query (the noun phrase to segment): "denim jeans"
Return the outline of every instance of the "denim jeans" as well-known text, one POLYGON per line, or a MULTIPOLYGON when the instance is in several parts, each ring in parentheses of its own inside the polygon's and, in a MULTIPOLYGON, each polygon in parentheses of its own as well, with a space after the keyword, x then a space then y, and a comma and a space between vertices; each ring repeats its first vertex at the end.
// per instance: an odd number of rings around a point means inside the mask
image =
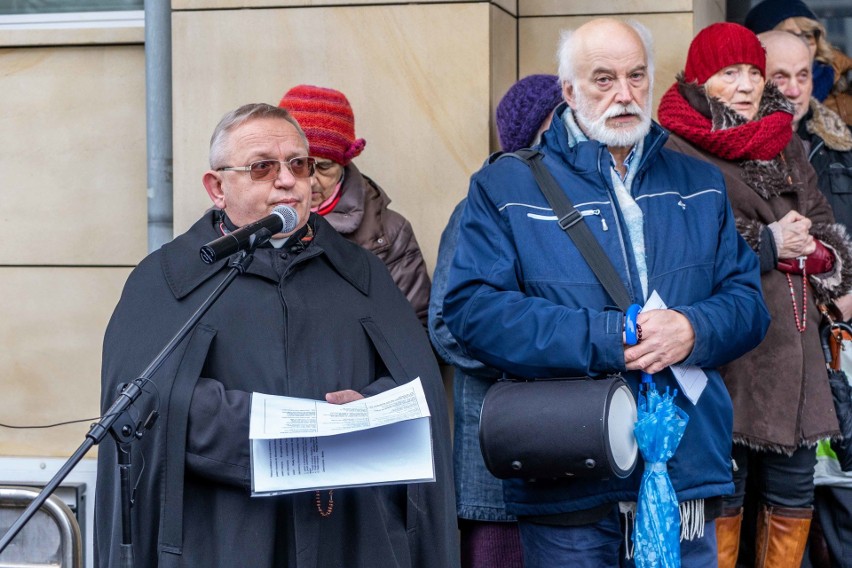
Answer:
POLYGON ((515 519, 505 511, 502 481, 496 478, 487 470, 481 452, 478 433, 479 427, 479 417, 485 392, 494 383, 493 379, 471 376, 457 369, 454 376, 454 438, 453 454, 458 517, 465 519, 488 521, 510 521, 515 519))
POLYGON ((506 512, 502 482, 488 472, 481 454, 478 432, 479 428, 479 416, 486 391, 503 374, 469 357, 464 351, 447 328, 443 318, 443 302, 446 291, 449 271, 456 246, 459 222, 466 203, 463 199, 455 209, 441 237, 437 263, 434 271, 429 310, 429 333, 433 346, 443 361, 455 367, 454 382, 454 442, 453 449, 457 511, 459 518, 480 521, 513 521, 514 517, 506 512))
MULTIPOLYGON (((580 526, 553 526, 520 521, 520 526, 525 568, 551 568, 563 566, 575 568, 634 568, 634 562, 625 558, 625 538, 617 505, 613 505, 612 513, 599 522, 580 526)), ((714 521, 705 522, 703 537, 688 541, 681 541, 681 568, 711 568, 717 566, 717 552, 714 521)))

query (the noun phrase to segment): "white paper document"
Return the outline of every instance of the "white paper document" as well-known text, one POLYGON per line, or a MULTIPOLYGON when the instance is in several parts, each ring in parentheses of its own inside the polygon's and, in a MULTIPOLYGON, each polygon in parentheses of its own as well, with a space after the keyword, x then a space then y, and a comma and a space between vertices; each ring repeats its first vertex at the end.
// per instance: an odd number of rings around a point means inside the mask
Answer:
MULTIPOLYGON (((696 405, 708 382, 708 377, 701 368, 696 366, 672 365, 670 368, 684 395, 695 405, 696 405)), ((641 310, 667 309, 666 305, 655 289, 641 310)))
POLYGON ((334 405, 321 401, 253 393, 251 406, 250 431, 253 495, 270 495, 330 488, 435 481, 431 435, 430 414, 420 378, 377 395, 342 405, 334 405))

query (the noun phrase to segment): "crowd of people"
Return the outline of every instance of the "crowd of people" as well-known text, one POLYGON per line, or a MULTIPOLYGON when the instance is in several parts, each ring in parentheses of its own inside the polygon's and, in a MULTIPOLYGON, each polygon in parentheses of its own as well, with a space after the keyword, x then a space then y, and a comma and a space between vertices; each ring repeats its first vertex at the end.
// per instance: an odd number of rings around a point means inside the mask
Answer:
POLYGON ((105 333, 101 405, 106 409, 236 264, 224 258, 208 265, 197 261, 199 246, 260 220, 282 204, 295 211, 296 223, 254 243, 238 276, 171 357, 143 385, 136 415, 162 417, 133 445, 101 445, 96 502, 96 566, 126 565, 128 549, 142 566, 517 568, 658 566, 659 560, 634 557, 633 524, 644 466, 623 478, 496 479, 487 469, 480 450, 479 417, 486 392, 496 381, 619 375, 636 395, 648 376, 675 401, 687 420, 683 438, 665 468, 680 511, 678 565, 688 568, 754 566, 760 568, 852 566, 852 476, 837 467, 827 442, 840 434, 819 336, 826 312, 847 321, 852 314, 852 152, 847 77, 852 61, 829 43, 819 18, 801 0, 765 0, 752 8, 743 24, 715 23, 699 31, 652 118, 654 54, 652 35, 641 24, 600 17, 561 34, 557 74, 525 76, 507 90, 494 113, 501 150, 484 160, 442 234, 432 282, 410 222, 390 207, 390 195, 353 163, 367 143, 355 134, 354 110, 342 91, 304 83, 287 90, 277 105, 249 103, 226 114, 213 131, 203 184, 213 205, 188 231, 143 260, 131 274, 105 333), (318 490, 253 498, 249 427, 253 392, 313 399, 340 406, 420 378, 430 411, 434 481, 318 490), (568 238, 528 163, 516 153, 530 147, 572 202, 634 304, 648 307, 635 315, 635 331, 575 242, 568 238), (124 451, 143 471, 135 478, 130 512, 117 463, 124 451), (686 395, 673 367, 699 369, 707 385, 686 395), (439 361, 453 368, 453 430, 449 418, 439 361))

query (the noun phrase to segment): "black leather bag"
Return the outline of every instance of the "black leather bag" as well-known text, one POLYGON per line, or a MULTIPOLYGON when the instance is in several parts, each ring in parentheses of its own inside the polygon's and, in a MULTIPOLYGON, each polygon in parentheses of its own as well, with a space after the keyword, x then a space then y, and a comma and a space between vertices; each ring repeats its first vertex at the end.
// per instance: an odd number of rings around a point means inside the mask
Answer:
MULTIPOLYGON (((498 478, 518 478, 625 477, 632 473, 639 456, 633 430, 637 415, 635 398, 624 380, 618 374, 603 378, 588 377, 532 380, 501 380, 488 389, 481 409, 479 435, 481 449, 487 469, 498 478)), ((543 154, 527 149, 507 155, 519 159, 528 165, 558 218, 559 225, 566 232, 616 304, 625 312, 631 303, 629 295, 614 267, 572 203, 542 162, 543 154)))
POLYGON ((625 477, 632 473, 637 461, 638 452, 633 432, 637 412, 635 400, 628 386, 620 376, 597 379, 587 377, 528 381, 500 380, 487 391, 480 418, 480 443, 486 467, 497 478, 588 478, 625 477))

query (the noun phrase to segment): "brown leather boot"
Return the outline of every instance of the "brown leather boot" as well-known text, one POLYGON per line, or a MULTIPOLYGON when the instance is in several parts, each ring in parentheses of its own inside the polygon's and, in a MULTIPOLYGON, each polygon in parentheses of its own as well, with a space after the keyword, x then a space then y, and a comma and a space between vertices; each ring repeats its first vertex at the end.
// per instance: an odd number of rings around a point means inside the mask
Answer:
POLYGON ((813 512, 811 508, 786 508, 763 505, 759 511, 757 530, 755 568, 800 568, 807 541, 813 512))
POLYGON ((743 517, 743 509, 741 508, 724 509, 722 516, 715 519, 715 525, 717 544, 718 564, 718 568, 735 568, 738 556, 740 540, 740 533, 743 517))

